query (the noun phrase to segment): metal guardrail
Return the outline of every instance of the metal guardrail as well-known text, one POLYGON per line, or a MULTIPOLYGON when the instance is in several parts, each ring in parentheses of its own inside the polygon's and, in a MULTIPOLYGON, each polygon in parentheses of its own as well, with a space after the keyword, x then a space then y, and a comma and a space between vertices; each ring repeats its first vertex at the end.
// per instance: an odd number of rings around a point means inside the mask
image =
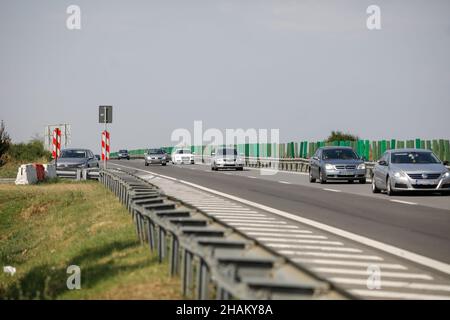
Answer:
POLYGON ((250 238, 212 217, 173 198, 166 197, 160 189, 137 176, 121 170, 108 169, 100 171, 100 181, 117 196, 130 213, 135 225, 137 235, 142 245, 147 244, 151 252, 157 252, 160 261, 168 259, 171 276, 181 275, 183 296, 199 299, 344 299, 353 297, 307 270, 303 269, 282 256, 274 253, 259 245, 256 240, 250 238))
POLYGON ((100 169, 98 168, 89 168, 85 169, 75 168, 77 169, 69 170, 56 170, 56 173, 57 177, 70 179, 81 180, 98 180, 99 178, 99 173, 100 169))

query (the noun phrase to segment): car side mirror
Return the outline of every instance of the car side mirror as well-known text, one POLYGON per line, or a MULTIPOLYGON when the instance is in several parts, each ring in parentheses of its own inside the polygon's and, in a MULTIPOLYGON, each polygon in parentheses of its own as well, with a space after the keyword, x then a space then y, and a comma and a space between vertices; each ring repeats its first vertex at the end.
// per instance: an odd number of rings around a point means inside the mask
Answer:
POLYGON ((380 160, 379 159, 378 164, 382 166, 387 166, 387 162, 384 160, 380 160))
POLYGON ((448 166, 449 165, 449 161, 448 160, 444 160, 446 161, 443 161, 443 165, 448 166))
POLYGON ((319 160, 319 158, 315 156, 314 155, 313 160, 317 160, 315 161, 319 160))

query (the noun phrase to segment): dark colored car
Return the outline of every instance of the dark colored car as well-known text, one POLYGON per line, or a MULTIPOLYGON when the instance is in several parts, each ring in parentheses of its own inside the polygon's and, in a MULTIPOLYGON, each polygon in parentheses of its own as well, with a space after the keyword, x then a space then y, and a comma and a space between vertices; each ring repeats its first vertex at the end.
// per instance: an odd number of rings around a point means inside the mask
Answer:
POLYGON ((356 181, 356 180, 363 184, 366 183, 366 167, 363 159, 356 154, 351 147, 320 147, 310 160, 309 178, 310 182, 315 182, 317 178, 323 184, 331 180, 346 180, 350 183, 356 181))
POLYGON ((130 156, 129 155, 128 150, 122 149, 124 150, 119 150, 117 158, 119 159, 117 160, 124 159, 130 160, 130 156))
POLYGON ((60 170, 65 170, 82 169, 95 167, 97 168, 99 167, 99 163, 92 152, 87 149, 65 149, 61 151, 61 155, 57 160, 57 170, 62 171, 60 170))

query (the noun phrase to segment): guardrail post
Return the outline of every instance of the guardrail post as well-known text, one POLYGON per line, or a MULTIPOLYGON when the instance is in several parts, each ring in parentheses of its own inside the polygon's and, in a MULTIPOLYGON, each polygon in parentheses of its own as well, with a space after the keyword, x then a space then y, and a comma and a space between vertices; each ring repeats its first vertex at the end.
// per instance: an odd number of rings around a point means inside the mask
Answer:
POLYGON ((209 272, 206 263, 200 257, 199 261, 197 275, 196 291, 197 299, 201 300, 205 300, 208 299, 208 294, 209 276, 209 272))
POLYGON ((165 229, 164 231, 161 226, 159 226, 158 245, 158 254, 159 262, 161 263, 164 259, 166 255, 165 233, 165 229))
POLYGON ((179 245, 177 237, 173 234, 171 236, 171 241, 170 268, 170 272, 171 276, 178 274, 179 254, 179 245))
POLYGON ((182 253, 183 266, 182 277, 182 290, 183 296, 187 297, 191 295, 192 281, 192 254, 188 250, 184 249, 182 253))

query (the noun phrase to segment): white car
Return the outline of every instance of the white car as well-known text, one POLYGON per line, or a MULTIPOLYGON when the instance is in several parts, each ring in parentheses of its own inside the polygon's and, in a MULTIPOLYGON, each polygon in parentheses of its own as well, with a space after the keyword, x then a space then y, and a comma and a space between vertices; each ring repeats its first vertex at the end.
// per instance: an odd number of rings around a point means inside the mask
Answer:
POLYGON ((178 149, 173 153, 171 157, 173 165, 174 164, 194 164, 194 156, 190 149, 178 149))

